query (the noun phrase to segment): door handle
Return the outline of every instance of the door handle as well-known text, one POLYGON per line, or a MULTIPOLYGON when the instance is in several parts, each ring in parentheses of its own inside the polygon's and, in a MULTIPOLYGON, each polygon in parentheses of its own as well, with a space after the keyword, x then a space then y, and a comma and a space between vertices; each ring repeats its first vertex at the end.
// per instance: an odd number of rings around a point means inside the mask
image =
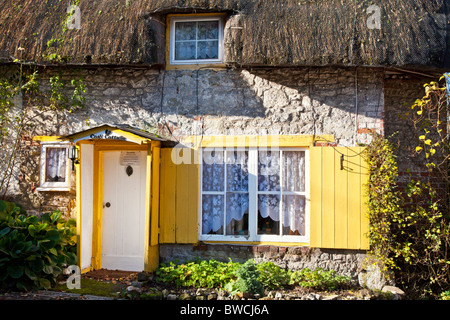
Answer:
POLYGON ((104 207, 109 208, 111 205, 108 201, 107 203, 103 205, 103 208, 106 208, 104 207))

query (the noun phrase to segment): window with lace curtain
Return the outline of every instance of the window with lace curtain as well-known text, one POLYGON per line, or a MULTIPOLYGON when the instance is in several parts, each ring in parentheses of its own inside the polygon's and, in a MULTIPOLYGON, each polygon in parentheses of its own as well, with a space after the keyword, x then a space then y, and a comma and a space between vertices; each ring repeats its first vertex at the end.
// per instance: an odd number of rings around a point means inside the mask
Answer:
POLYGON ((301 242, 307 241, 309 212, 308 197, 308 151, 304 149, 281 149, 277 150, 253 149, 216 149, 202 149, 200 212, 200 240, 206 240, 273 241, 301 242))
POLYGON ((179 17, 172 17, 170 24, 170 64, 203 64, 218 63, 222 62, 222 52, 223 24, 221 16, 183 16, 179 17))
POLYGON ((43 143, 41 146, 40 171, 40 186, 37 191, 50 191, 54 190, 59 191, 65 191, 69 189, 70 185, 68 158, 68 153, 69 143, 43 143))

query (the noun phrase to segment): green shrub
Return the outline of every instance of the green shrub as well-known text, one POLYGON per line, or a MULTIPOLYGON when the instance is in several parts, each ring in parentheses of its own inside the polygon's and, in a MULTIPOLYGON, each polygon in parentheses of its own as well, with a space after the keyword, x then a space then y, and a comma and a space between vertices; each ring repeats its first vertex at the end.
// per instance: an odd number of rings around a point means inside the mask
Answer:
POLYGON ((290 276, 290 285, 297 285, 301 287, 314 289, 317 290, 331 290, 342 289, 350 287, 352 284, 351 278, 349 277, 338 275, 334 270, 326 271, 320 268, 316 270, 311 270, 307 268, 298 271, 293 271, 290 276))
POLYGON ((264 294, 264 288, 262 284, 259 280, 259 274, 256 263, 252 260, 248 260, 248 261, 241 265, 236 271, 237 280, 234 286, 238 292, 256 294, 264 294))
POLYGON ((56 283, 56 277, 61 274, 64 266, 76 264, 75 243, 76 235, 75 221, 62 219, 59 211, 43 214, 40 218, 29 214, 13 203, 0 201, 0 286, 4 289, 12 289, 27 290, 37 288, 48 288, 56 283))
POLYGON ((235 278, 235 272, 239 264, 231 261, 227 263, 220 262, 212 259, 208 261, 193 261, 178 265, 171 261, 169 265, 163 264, 156 270, 157 281, 165 283, 173 283, 179 286, 206 287, 210 288, 219 287, 223 287, 228 283, 235 278))
POLYGON ((290 278, 290 272, 283 269, 278 266, 272 262, 263 262, 257 265, 257 269, 259 273, 259 280, 265 288, 270 289, 277 289, 282 288, 289 284, 290 278))
POLYGON ((329 290, 350 288, 353 284, 350 277, 340 276, 334 270, 326 271, 319 269, 313 271, 307 268, 300 271, 291 271, 282 269, 272 262, 263 262, 257 265, 253 260, 249 260, 243 264, 232 262, 231 259, 228 263, 220 262, 213 259, 207 261, 197 261, 178 264, 170 261, 169 265, 163 264, 156 271, 156 279, 158 282, 174 284, 178 286, 221 288, 233 294, 244 293, 263 294, 264 289, 272 290, 277 289, 282 289, 292 285, 297 286, 320 290, 329 290))
POLYGON ((444 196, 435 191, 430 177, 422 177, 409 172, 409 177, 405 175, 403 179, 407 179, 405 184, 398 182, 399 178, 396 154, 396 149, 393 144, 383 137, 375 135, 372 142, 366 149, 366 156, 369 169, 369 181, 366 187, 368 196, 369 240, 371 249, 369 253, 375 257, 384 267, 385 271, 393 271, 397 283, 407 290, 409 296, 419 296, 423 297, 434 296, 450 286, 450 262, 447 251, 450 246, 450 224, 443 206, 446 200, 444 196))

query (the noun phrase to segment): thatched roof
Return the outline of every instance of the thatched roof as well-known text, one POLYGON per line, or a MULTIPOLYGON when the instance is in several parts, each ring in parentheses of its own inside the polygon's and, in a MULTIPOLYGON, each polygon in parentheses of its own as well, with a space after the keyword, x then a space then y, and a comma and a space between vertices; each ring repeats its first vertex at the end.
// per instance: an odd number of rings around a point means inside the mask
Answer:
POLYGON ((165 14, 179 12, 227 12, 228 18, 225 33, 225 59, 227 64, 248 65, 349 65, 404 66, 416 65, 441 68, 450 66, 450 5, 447 0, 390 0, 376 1, 381 8, 381 29, 369 29, 366 22, 371 15, 366 10, 374 1, 364 0, 180 0, 108 0, 96 1, 86 0, 72 1, 48 0, 44 1, 17 0, 0 2, 0 52, 6 52, 12 56, 41 63, 60 60, 71 63, 90 63, 163 65, 165 57, 165 14), (68 5, 76 1, 81 11, 81 30, 65 28, 68 5))

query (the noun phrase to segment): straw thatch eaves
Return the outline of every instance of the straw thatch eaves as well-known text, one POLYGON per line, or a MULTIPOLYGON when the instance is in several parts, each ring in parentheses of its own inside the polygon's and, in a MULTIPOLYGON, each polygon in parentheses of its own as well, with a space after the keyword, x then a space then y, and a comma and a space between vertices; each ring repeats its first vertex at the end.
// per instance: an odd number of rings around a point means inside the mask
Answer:
POLYGON ((216 12, 227 12, 225 35, 225 59, 227 64, 283 66, 318 65, 352 65, 446 67, 450 66, 450 5, 447 0, 389 0, 377 1, 381 11, 381 29, 368 29, 366 20, 373 15, 367 13, 367 8, 374 3, 368 0, 187 0, 158 0, 148 1, 140 0, 100 1, 82 0, 76 1, 81 11, 81 30, 69 30, 64 27, 67 17, 68 1, 52 0, 41 1, 18 0, 14 1, 2 1, 0 5, 0 52, 6 52, 11 56, 44 64, 51 62, 67 62, 73 64, 132 64, 165 65, 165 15, 169 13, 216 12))

